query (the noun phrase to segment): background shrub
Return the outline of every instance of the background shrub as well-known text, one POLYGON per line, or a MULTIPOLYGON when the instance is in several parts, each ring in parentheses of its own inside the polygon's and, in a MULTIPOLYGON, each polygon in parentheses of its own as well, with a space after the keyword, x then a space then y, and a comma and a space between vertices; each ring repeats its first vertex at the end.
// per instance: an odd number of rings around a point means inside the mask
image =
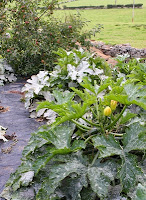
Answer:
POLYGON ((7 14, 9 17, 6 21, 10 23, 6 30, 3 32, 1 48, 1 52, 2 56, 6 58, 9 63, 13 68, 16 74, 23 76, 29 75, 36 74, 43 69, 52 70, 54 61, 56 61, 56 57, 57 55, 52 52, 58 50, 58 47, 62 47, 68 50, 76 46, 77 41, 85 45, 85 39, 89 37, 101 28, 98 28, 91 31, 85 33, 81 33, 82 28, 86 25, 86 22, 82 21, 79 14, 72 16, 67 16, 64 22, 60 21, 52 16, 54 9, 58 2, 53 0, 44 5, 42 0, 41 3, 42 9, 38 9, 39 5, 33 0, 32 1, 28 0, 22 1, 17 0, 8 7, 8 2, 5 6, 7 14), (7 38, 5 34, 8 30, 10 28, 11 37, 7 38))

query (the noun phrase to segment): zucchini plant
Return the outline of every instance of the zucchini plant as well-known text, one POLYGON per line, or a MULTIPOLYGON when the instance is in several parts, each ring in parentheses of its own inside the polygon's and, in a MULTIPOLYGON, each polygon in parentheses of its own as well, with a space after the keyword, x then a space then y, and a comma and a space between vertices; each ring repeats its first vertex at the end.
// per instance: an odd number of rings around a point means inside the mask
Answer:
MULTIPOLYGON (((60 58, 61 57, 55 70, 59 69, 59 71, 53 71, 47 78, 47 74, 44 75, 47 84, 45 89, 50 92, 51 96, 50 100, 40 101, 38 104, 37 111, 48 109, 55 113, 55 118, 50 123, 39 128, 32 136, 27 146, 23 150, 22 162, 15 173, 12 173, 1 195, 4 198, 8 200, 24 199, 39 200, 122 200, 139 199, 144 200, 146 197, 144 174, 145 152, 146 147, 145 138, 146 129, 145 125, 146 93, 145 83, 137 73, 135 78, 134 64, 128 73, 122 70, 127 63, 118 66, 112 70, 106 64, 104 65, 99 59, 95 59, 84 54, 76 51, 76 55, 59 49, 60 58), (84 69, 89 63, 87 75, 82 76, 82 80, 78 79, 77 72, 82 62, 84 69), (102 69, 102 74, 88 74, 93 68, 97 71, 102 69), (69 66, 72 66, 72 73, 68 72, 69 66), (56 87, 57 83, 62 84, 62 87, 56 87), (71 80, 74 84, 68 84, 71 80), (77 54, 81 58, 79 60, 77 54), (129 75, 130 71, 131 77, 129 75)), ((37 89, 42 90, 43 86, 37 87, 37 89)), ((145 77, 144 70, 141 71, 145 77)), ((41 77, 37 82, 42 81, 41 77)), ((29 86, 32 89, 31 81, 29 86)))
POLYGON ((100 58, 96 58, 88 52, 86 52, 81 48, 78 50, 67 51, 61 48, 60 47, 56 53, 59 57, 56 63, 54 70, 50 72, 48 71, 41 71, 36 75, 31 76, 31 79, 28 79, 25 85, 22 90, 25 94, 25 108, 29 110, 31 118, 35 118, 40 117, 46 118, 48 123, 52 123, 55 120, 56 116, 55 112, 47 109, 42 109, 36 113, 37 102, 45 100, 54 101, 52 93, 57 87, 59 91, 64 91, 65 94, 71 86, 77 87, 81 87, 80 82, 82 82, 83 77, 87 76, 90 80, 94 79, 98 80, 107 78, 106 74, 110 75, 110 67, 100 58))
POLYGON ((12 174, 6 185, 6 187, 1 196, 7 199, 24 199, 28 187, 35 191, 32 199, 43 200, 53 200, 60 199, 64 200, 109 199, 130 199, 145 198, 144 179, 144 173, 143 169, 144 161, 145 139, 146 128, 142 119, 143 112, 146 108, 146 98, 145 100, 146 89, 143 85, 127 81, 123 84, 121 79, 114 82, 110 79, 104 81, 99 86, 95 80, 93 85, 86 76, 80 84, 85 89, 78 89, 71 87, 73 92, 69 92, 65 95, 58 91, 53 91, 54 99, 52 102, 47 101, 39 103, 37 110, 44 108, 51 109, 57 113, 57 117, 51 126, 45 125, 39 128, 38 132, 32 134, 30 141, 23 151, 22 163, 14 174, 12 174), (140 114, 131 112, 130 107, 134 105, 142 110, 140 114), (134 121, 135 117, 141 118, 141 121, 134 121), (99 95, 104 92, 103 98, 99 95), (142 192, 137 191, 142 190, 142 192))

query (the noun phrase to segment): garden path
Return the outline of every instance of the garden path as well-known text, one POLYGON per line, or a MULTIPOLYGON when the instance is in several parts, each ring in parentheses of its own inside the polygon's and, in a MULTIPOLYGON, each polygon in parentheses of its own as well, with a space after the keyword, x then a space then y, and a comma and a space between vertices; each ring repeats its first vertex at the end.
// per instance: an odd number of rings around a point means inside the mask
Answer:
MULTIPOLYGON (((43 124, 39 122, 38 122, 33 119, 29 118, 29 112, 25 109, 24 105, 20 100, 22 97, 21 90, 22 86, 23 88, 24 82, 17 81, 17 82, 5 85, 0 87, 0 125, 9 129, 7 131, 6 133, 8 141, 9 142, 4 142, 0 139, 0 194, 4 188, 4 186, 9 177, 12 172, 14 172, 21 162, 21 157, 23 149, 26 145, 30 138, 32 132, 36 131, 39 126, 43 124), (3 111, 2 107, 4 107, 3 111)), ((0 198, 0 200, 2 200, 2 198, 0 198)))

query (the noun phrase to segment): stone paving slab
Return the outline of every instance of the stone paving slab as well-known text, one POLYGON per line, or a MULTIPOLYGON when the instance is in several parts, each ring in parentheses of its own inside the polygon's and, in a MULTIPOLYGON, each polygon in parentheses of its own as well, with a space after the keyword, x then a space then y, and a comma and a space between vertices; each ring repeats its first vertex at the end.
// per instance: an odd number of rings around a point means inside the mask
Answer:
MULTIPOLYGON (((10 140, 8 142, 4 142, 0 139, 0 194, 4 188, 4 186, 8 179, 11 173, 15 172, 15 171, 20 164, 21 162, 21 158, 23 149, 27 144, 30 138, 32 132, 37 131, 38 127, 42 125, 42 123, 38 122, 33 119, 29 118, 29 112, 25 109, 24 104, 20 100, 22 96, 19 92, 20 92, 24 84, 24 82, 18 82, 14 83, 8 84, 4 86, 0 86, 0 106, 7 107, 9 107, 9 111, 2 113, 0 113, 0 125, 8 129, 6 134, 11 136, 14 132, 15 133, 17 142, 12 148, 12 150, 8 153, 3 152, 3 150, 8 150, 8 149, 14 141, 10 140), (17 91, 16 93, 14 92, 17 91)), ((2 198, 0 198, 0 200, 2 200, 2 198)))

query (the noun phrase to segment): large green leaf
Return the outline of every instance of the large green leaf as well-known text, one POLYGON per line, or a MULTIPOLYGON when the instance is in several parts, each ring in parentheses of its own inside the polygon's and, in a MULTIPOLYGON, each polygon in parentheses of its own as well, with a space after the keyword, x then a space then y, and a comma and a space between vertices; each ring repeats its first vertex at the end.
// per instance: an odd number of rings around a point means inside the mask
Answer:
POLYGON ((89 106, 93 104, 94 100, 93 98, 91 101, 86 100, 86 101, 83 102, 83 104, 79 103, 76 103, 72 101, 70 101, 61 105, 59 105, 49 102, 43 102, 38 106, 37 110, 44 108, 52 109, 54 111, 59 114, 59 117, 55 119, 57 120, 51 125, 56 126, 67 121, 74 119, 78 119, 84 115, 89 107, 89 106))
POLYGON ((143 87, 143 85, 139 84, 130 83, 125 85, 124 84, 124 88, 128 96, 128 101, 132 104, 134 104, 138 105, 146 110, 146 88, 143 87))
POLYGON ((117 171, 117 166, 114 162, 110 161, 108 161, 104 163, 98 163, 98 164, 94 166, 89 168, 88 171, 88 176, 91 186, 91 187, 96 194, 101 198, 103 199, 107 196, 109 188, 111 181, 113 181, 116 175, 117 171))
POLYGON ((29 141, 27 145, 28 146, 25 146, 22 154, 24 158, 25 157, 28 156, 30 153, 35 151, 35 149, 39 148, 45 144, 49 142, 48 141, 44 139, 41 138, 37 133, 33 133, 32 136, 29 141))
POLYGON ((97 196, 95 192, 92 192, 94 191, 90 188, 89 187, 87 188, 84 187, 81 192, 81 200, 91 200, 95 199, 96 195, 97 196))
POLYGON ((40 136, 49 142, 50 142, 58 149, 70 148, 71 136, 72 135, 74 131, 75 125, 71 123, 66 123, 51 129, 50 128, 46 129, 39 129, 38 135, 39 133, 40 135, 40 136))
POLYGON ((130 188, 134 187, 136 182, 137 178, 138 175, 142 175, 142 173, 141 169, 137 166, 136 157, 134 155, 130 154, 126 154, 128 153, 122 155, 124 156, 121 156, 122 160, 122 163, 120 171, 120 178, 123 188, 124 191, 127 192, 131 189, 130 188))
MULTIPOLYGON (((92 189, 92 193, 93 193, 95 197, 95 192, 99 197, 103 197, 102 198, 107 196, 109 187, 111 182, 115 179, 117 172, 117 164, 111 161, 107 161, 103 163, 97 162, 92 166, 89 166, 91 165, 86 166, 87 162, 83 157, 76 154, 72 155, 71 153, 70 158, 69 156, 67 160, 62 159, 62 162, 56 163, 53 164, 55 165, 50 166, 49 173, 49 177, 45 179, 40 190, 37 195, 37 200, 41 199, 41 200, 45 199, 45 195, 49 196, 55 195, 59 190, 60 197, 66 197, 67 200, 73 199, 75 200, 79 200, 81 196, 80 195, 81 190, 85 187, 86 187, 90 184, 92 189), (46 194, 43 196, 44 192, 46 194), (89 183, 88 182, 89 179, 89 183)), ((55 157, 54 162, 56 159, 55 157)), ((82 194, 83 196, 83 191, 82 194)))
POLYGON ((32 169, 33 162, 29 160, 23 162, 22 163, 18 168, 15 173, 11 174, 9 179, 6 184, 6 186, 12 187, 13 191, 15 191, 19 188, 20 188, 21 185, 25 185, 23 186, 29 185, 30 181, 31 182, 34 175, 34 171, 32 169))
MULTIPOLYGON (((47 190, 47 194, 48 196, 54 193, 55 189, 60 185, 61 181, 65 179, 68 176, 74 174, 76 178, 77 177, 76 175, 82 176, 82 179, 84 176, 84 183, 83 185, 87 186, 87 181, 85 177, 86 175, 86 169, 85 165, 81 163, 81 161, 74 156, 70 156, 70 159, 68 159, 68 162, 64 162, 62 159, 62 163, 54 164, 54 165, 50 167, 50 173, 48 178, 46 178, 42 184, 42 187, 43 189, 44 188, 46 192, 47 190)), ((38 192, 37 199, 39 199, 42 192, 42 189, 41 190, 38 192)), ((79 191, 79 193, 81 189, 80 187, 79 191)))
POLYGON ((142 185, 139 183, 137 187, 135 199, 134 197, 134 200, 145 200, 146 198, 146 187, 142 185))
POLYGON ((60 195, 58 196, 62 197, 65 197, 66 199, 67 200, 81 200, 80 191, 81 193, 82 188, 87 186, 87 180, 86 175, 84 175, 76 177, 76 175, 71 175, 71 177, 69 177, 63 180, 61 184, 61 185, 58 190, 60 195))
POLYGON ((135 104, 145 109, 146 109, 146 88, 144 88, 144 86, 140 84, 128 83, 126 83, 122 86, 117 86, 113 88, 111 92, 107 95, 106 94, 105 99, 114 100, 115 100, 123 104, 128 105, 135 104))
POLYGON ((66 92, 68 91, 64 92, 62 92, 55 90, 54 89, 53 94, 54 96, 57 101, 57 104, 61 104, 65 103, 69 101, 73 98, 74 94, 73 92, 68 92, 70 91, 66 92))
POLYGON ((94 87, 93 84, 89 81, 88 77, 84 77, 83 80, 83 82, 79 84, 81 85, 81 86, 87 89, 96 95, 103 91, 104 90, 110 85, 111 81, 111 79, 109 78, 104 81, 101 85, 97 85, 97 83, 94 83, 94 87))
POLYGON ((85 90, 84 91, 83 93, 82 91, 77 89, 73 87, 70 88, 83 100, 83 101, 87 103, 87 101, 89 105, 90 105, 96 102, 96 96, 93 94, 91 94, 85 90))
POLYGON ((145 132, 146 134, 146 128, 139 124, 140 123, 135 123, 131 125, 130 124, 129 128, 126 129, 126 134, 124 134, 123 142, 124 146, 124 152, 128 152, 132 150, 145 150, 146 148, 146 137, 145 132))
POLYGON ((101 135, 100 136, 98 135, 94 137, 93 136, 92 140, 95 147, 99 149, 100 153, 100 157, 105 158, 103 157, 108 157, 114 155, 119 155, 123 152, 122 151, 120 144, 114 139, 114 136, 110 135, 107 136, 101 135))
POLYGON ((128 153, 133 150, 145 150, 146 147, 145 142, 145 134, 146 130, 143 126, 138 123, 134 123, 129 126, 130 127, 126 129, 123 140, 123 146, 118 143, 114 138, 115 137, 111 135, 105 136, 103 135, 99 136, 99 135, 92 138, 93 143, 96 148, 100 151, 100 157, 102 157, 102 158, 111 156, 115 155, 119 155, 121 157, 122 161, 121 167, 120 170, 120 177, 123 188, 126 192, 128 192, 130 188, 134 186, 136 182, 137 175, 142 175, 142 173, 140 169, 137 165, 136 159, 133 154, 128 153))
POLYGON ((120 120, 120 124, 124 124, 129 121, 129 120, 137 115, 138 114, 127 112, 126 114, 122 116, 120 120))

